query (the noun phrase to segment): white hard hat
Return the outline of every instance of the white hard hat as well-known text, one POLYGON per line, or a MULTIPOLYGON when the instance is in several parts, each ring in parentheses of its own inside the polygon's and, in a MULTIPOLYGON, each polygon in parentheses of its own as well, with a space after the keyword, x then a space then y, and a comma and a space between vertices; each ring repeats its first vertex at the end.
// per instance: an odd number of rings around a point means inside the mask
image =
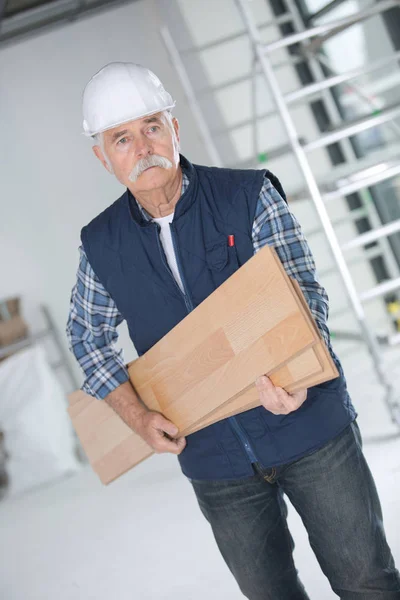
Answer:
POLYGON ((115 62, 107 65, 92 77, 86 86, 83 95, 83 129, 85 135, 92 136, 123 123, 173 108, 175 103, 158 78, 152 71, 140 65, 132 63, 115 62))

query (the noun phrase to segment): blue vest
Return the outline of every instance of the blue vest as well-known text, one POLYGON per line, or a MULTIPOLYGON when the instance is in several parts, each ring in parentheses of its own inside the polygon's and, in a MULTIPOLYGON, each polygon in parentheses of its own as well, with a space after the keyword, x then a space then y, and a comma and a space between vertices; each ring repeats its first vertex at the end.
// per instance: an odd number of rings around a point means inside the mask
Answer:
MULTIPOLYGON (((159 225, 144 219, 132 195, 127 190, 123 195, 82 230, 81 239, 90 264, 101 282, 113 299, 127 323, 131 339, 139 355, 145 353, 253 255, 252 227, 259 194, 265 174, 285 199, 280 182, 268 171, 222 169, 193 165, 181 156, 181 164, 189 178, 189 186, 176 205, 171 231, 179 269, 186 293, 182 293, 169 268, 159 237, 159 225), (235 246, 229 247, 226 240, 232 233, 235 237, 235 246)), ((288 415, 274 415, 260 407, 212 425, 187 437, 187 446, 179 457, 183 473, 193 479, 231 479, 253 475, 252 463, 257 462, 264 467, 275 466, 295 460, 319 448, 341 432, 355 417, 338 359, 333 355, 341 376, 332 381, 309 389, 307 399, 300 409, 288 415)))

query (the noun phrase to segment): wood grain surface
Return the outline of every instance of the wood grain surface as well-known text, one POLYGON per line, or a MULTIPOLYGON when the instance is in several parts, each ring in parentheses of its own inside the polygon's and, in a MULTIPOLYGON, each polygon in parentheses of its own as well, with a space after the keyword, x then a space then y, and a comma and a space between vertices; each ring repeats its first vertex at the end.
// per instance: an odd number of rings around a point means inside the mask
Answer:
POLYGON ((68 412, 83 449, 93 469, 98 475, 103 484, 107 484, 115 479, 153 454, 153 449, 123 421, 106 402, 97 399, 79 390, 69 395, 69 405, 68 412))
MULTIPOLYGON (((150 409, 159 411, 176 424, 183 435, 196 423, 228 402, 239 393, 251 386, 259 375, 274 372, 303 351, 318 342, 319 337, 304 311, 292 286, 273 249, 266 246, 247 262, 152 348, 129 366, 129 375, 136 391, 143 401, 150 409)), ((293 375, 289 367, 282 372, 286 384, 295 383, 296 379, 290 381, 293 375)), ((316 368, 320 369, 316 359, 316 368)))
MULTIPOLYGON (((266 247, 242 267, 146 354, 129 365, 129 373, 134 386, 149 409, 161 412, 178 426, 183 436, 223 419, 260 405, 254 382, 259 375, 268 374, 274 383, 290 391, 321 383, 338 375, 336 368, 313 320, 306 301, 297 282, 291 282, 273 250, 266 247)), ((151 455, 154 451, 138 435, 134 433, 106 403, 79 391, 69 396, 69 413, 78 436, 91 464, 103 483, 109 483, 151 455)))
MULTIPOLYGON (((293 287, 303 306, 304 311, 309 314, 310 321, 319 337, 318 342, 311 348, 306 350, 273 373, 267 374, 275 385, 283 388, 289 393, 315 386, 338 377, 339 373, 315 323, 297 280, 291 280, 293 287), (290 377, 286 376, 289 369, 290 377)), ((254 384, 238 394, 225 405, 217 409, 196 424, 190 430, 190 434, 223 419, 227 418, 259 406, 258 393, 254 384)))

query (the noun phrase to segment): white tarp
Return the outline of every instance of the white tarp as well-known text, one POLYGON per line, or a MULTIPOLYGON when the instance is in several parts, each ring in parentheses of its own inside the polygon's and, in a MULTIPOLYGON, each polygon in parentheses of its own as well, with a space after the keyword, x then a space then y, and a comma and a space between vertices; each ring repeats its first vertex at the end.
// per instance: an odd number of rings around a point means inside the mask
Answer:
POLYGON ((34 346, 7 359, 0 363, 0 428, 5 434, 5 447, 9 457, 5 466, 11 480, 8 495, 20 493, 38 485, 52 481, 79 469, 79 463, 74 453, 75 442, 67 411, 67 400, 59 382, 47 361, 44 350, 39 346, 34 346))

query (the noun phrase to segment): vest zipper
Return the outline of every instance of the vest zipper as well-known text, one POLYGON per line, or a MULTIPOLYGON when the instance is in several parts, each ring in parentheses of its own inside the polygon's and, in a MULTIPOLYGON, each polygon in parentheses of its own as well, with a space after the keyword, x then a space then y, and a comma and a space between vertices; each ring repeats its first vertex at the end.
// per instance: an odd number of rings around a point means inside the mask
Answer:
MULTIPOLYGON (((179 291, 180 295, 183 297, 188 314, 192 309, 190 308, 191 304, 187 299, 185 295, 182 291, 173 274, 168 264, 165 253, 160 240, 159 233, 161 226, 156 223, 153 224, 157 226, 157 242, 160 253, 165 267, 171 276, 176 287, 179 291)), ((181 276, 181 270, 179 267, 178 261, 177 259, 178 268, 181 276)), ((173 244, 175 253, 176 253, 175 248, 174 239, 173 244)), ((182 281, 185 290, 185 286, 182 279, 182 281)))
POLYGON ((230 424, 234 430, 237 434, 240 440, 244 447, 246 453, 251 463, 259 463, 259 462, 251 445, 247 436, 240 425, 235 417, 229 417, 228 420, 230 424))
POLYGON ((189 292, 185 277, 182 268, 180 256, 176 242, 175 232, 175 228, 171 222, 170 225, 171 237, 172 241, 174 250, 178 268, 180 276, 183 286, 185 293, 183 294, 185 299, 186 307, 187 305, 188 312, 191 312, 194 308, 189 292))
MULTIPOLYGON (((185 293, 183 294, 178 284, 177 285, 182 295, 183 295, 188 312, 192 311, 194 307, 190 297, 186 281, 181 264, 180 256, 177 247, 175 233, 175 229, 172 223, 170 224, 171 236, 178 268, 182 283, 185 293)), ((235 417, 231 417, 227 419, 239 438, 251 463, 258 463, 255 453, 245 433, 235 417)), ((176 284, 175 278, 169 268, 168 269, 176 284)), ((159 236, 158 237, 159 248, 161 246, 159 236)))

